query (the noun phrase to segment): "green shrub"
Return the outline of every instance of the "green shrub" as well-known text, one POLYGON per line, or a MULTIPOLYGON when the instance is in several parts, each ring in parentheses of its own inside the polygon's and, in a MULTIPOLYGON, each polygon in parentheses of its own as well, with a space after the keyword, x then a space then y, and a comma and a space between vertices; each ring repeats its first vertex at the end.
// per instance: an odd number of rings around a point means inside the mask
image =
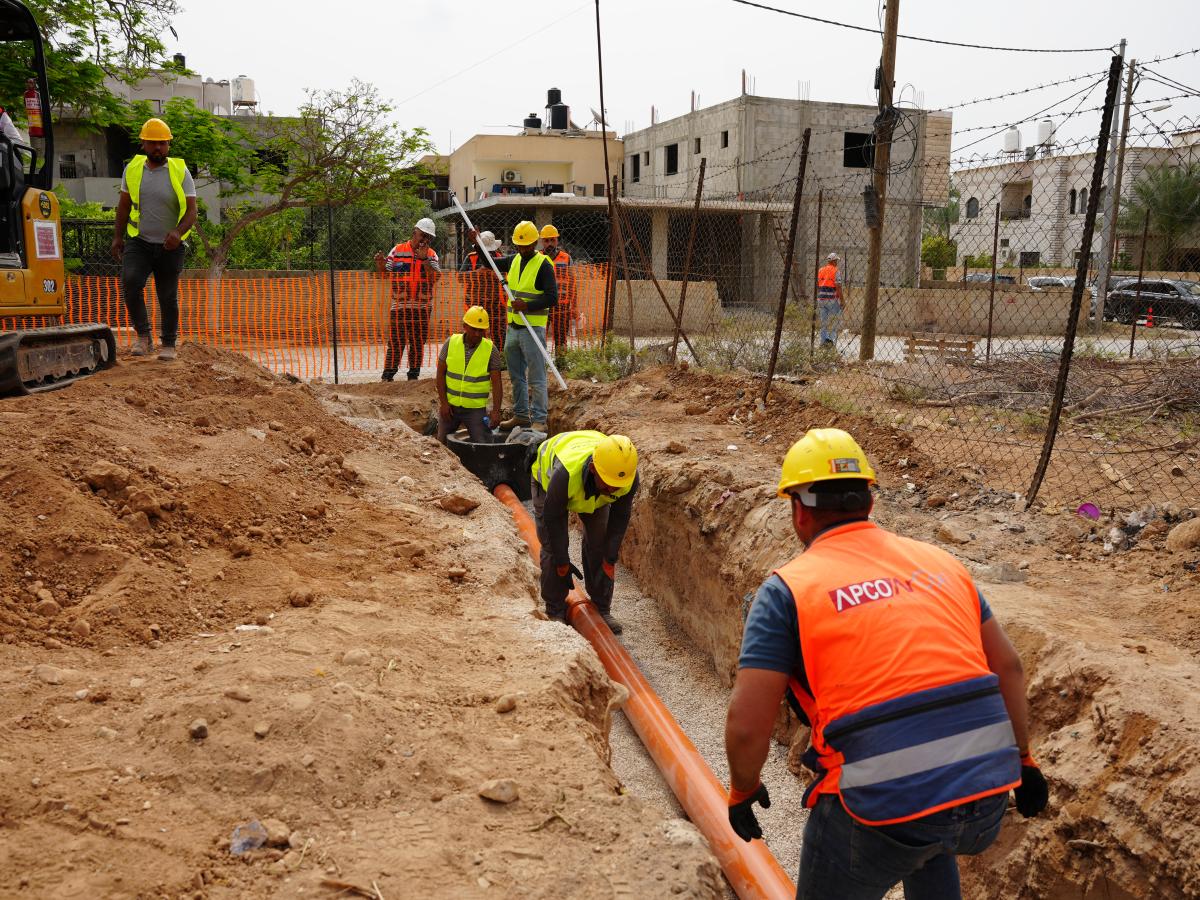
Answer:
POLYGON ((581 379, 594 379, 598 381, 611 381, 619 379, 628 373, 629 369, 631 346, 628 341, 611 335, 605 344, 598 343, 564 348, 557 356, 556 364, 564 376, 581 379))

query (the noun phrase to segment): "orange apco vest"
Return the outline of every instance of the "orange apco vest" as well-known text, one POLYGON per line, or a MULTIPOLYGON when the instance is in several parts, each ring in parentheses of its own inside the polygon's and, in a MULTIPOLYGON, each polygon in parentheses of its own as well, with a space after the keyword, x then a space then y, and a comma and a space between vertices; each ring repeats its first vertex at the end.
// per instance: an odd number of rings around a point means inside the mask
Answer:
POLYGON ((818 270, 818 299, 827 300, 836 299, 837 277, 837 267, 829 264, 818 270))
POLYGON ((789 685, 812 724, 812 744, 806 761, 820 776, 805 794, 805 806, 813 807, 821 794, 836 794, 850 816, 870 826, 902 822, 1013 788, 1020 783, 1019 753, 996 675, 989 671, 980 636, 979 594, 964 567, 941 549, 895 535, 865 521, 839 526, 819 536, 803 554, 776 571, 795 598, 807 691, 794 677, 789 685))

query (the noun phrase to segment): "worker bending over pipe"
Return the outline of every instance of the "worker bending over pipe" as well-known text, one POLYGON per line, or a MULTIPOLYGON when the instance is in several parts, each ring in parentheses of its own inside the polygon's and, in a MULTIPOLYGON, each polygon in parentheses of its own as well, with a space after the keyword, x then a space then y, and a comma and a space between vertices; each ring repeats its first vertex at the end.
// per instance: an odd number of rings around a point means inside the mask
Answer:
POLYGON ((1017 810, 1027 818, 1041 813, 1048 801, 1048 786, 1031 754, 1023 670, 1019 656, 963 565, 942 549, 884 531, 869 520, 875 472, 855 439, 840 429, 814 429, 792 446, 784 460, 777 495, 790 501, 793 529, 807 550, 774 572, 760 588, 745 625, 738 671, 727 715, 726 746, 731 776, 728 819, 745 842, 763 835, 752 805, 771 805, 760 775, 781 700, 789 691, 802 721, 811 726, 811 743, 803 763, 818 775, 803 797, 810 814, 804 830, 797 897, 845 900, 879 900, 895 883, 903 881, 906 899, 960 897, 957 855, 979 854, 997 837, 1014 788, 1017 810))

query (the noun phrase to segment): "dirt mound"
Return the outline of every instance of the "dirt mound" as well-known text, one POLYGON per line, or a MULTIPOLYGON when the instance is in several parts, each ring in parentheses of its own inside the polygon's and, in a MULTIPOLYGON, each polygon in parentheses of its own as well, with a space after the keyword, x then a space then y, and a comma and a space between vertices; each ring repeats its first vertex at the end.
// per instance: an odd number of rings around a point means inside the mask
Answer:
POLYGON ((1146 536, 1120 553, 1101 547, 1112 522, 1092 523, 1052 510, 1020 512, 1013 494, 990 490, 974 469, 933 463, 913 447, 909 434, 821 404, 804 403, 795 387, 783 386, 762 406, 753 381, 657 368, 614 385, 575 384, 552 424, 559 429, 591 427, 628 433, 640 450, 642 489, 622 555, 644 591, 657 599, 727 680, 734 674, 745 612, 765 574, 799 552, 786 505, 774 496, 782 452, 809 427, 837 425, 855 433, 881 472, 876 517, 885 527, 944 546, 964 561, 1021 651, 1027 670, 1035 747, 1051 785, 1051 808, 1045 817, 1024 821, 1013 811, 995 847, 964 866, 964 892, 971 897, 1184 897, 1200 895, 1200 664, 1195 643, 1200 595, 1197 549, 1168 552, 1163 545, 1170 522, 1187 520, 1190 510, 1160 510, 1150 524, 1126 525, 1127 535, 1146 536))
POLYGON ((0 541, 15 549, 0 562, 0 890, 39 896, 320 896, 325 878, 392 896, 464 897, 495 893, 536 897, 583 896, 720 896, 721 876, 698 833, 626 796, 604 761, 615 693, 589 646, 575 632, 536 616, 534 569, 506 511, 437 444, 398 423, 368 432, 332 416, 312 388, 268 375, 238 355, 185 345, 176 364, 135 360, 57 393, 0 404, 0 541), (230 853, 234 828, 264 824, 270 843, 240 855, 230 853), (457 516, 438 502, 454 492, 479 505, 457 516), (507 794, 484 788, 498 779, 507 794))

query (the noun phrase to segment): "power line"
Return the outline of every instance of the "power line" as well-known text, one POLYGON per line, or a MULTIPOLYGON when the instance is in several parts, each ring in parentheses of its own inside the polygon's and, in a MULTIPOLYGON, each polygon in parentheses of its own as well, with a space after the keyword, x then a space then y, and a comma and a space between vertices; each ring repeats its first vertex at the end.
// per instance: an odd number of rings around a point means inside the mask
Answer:
MULTIPOLYGON (((1107 52, 1113 51, 1113 46, 1086 48, 1045 48, 1011 47, 967 43, 903 34, 897 34, 900 38, 934 44, 975 49, 1030 53, 1070 53, 1107 52)), ((879 30, 799 13, 794 11, 774 7, 748 0, 731 0, 735 3, 819 23, 872 34, 881 34, 879 30)))

